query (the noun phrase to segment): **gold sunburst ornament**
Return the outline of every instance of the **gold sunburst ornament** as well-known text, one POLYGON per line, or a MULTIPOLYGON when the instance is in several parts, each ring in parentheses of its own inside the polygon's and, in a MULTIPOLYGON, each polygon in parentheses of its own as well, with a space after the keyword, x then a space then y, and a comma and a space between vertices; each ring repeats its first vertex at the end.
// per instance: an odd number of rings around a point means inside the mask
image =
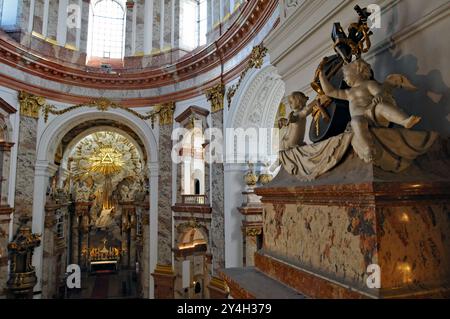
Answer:
POLYGON ((122 159, 122 154, 112 147, 103 147, 99 149, 99 152, 89 159, 91 166, 89 170, 92 172, 98 172, 104 175, 109 175, 117 173, 121 170, 124 163, 122 159))

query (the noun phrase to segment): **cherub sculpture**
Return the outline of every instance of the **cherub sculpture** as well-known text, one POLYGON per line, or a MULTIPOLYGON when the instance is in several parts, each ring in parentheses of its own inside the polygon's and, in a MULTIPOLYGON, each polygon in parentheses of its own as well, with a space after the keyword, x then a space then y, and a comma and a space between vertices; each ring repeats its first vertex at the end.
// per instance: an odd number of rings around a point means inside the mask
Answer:
POLYGON ((312 110, 312 106, 306 104, 309 98, 302 92, 295 91, 290 94, 288 98, 288 102, 292 111, 289 115, 289 119, 280 119, 279 123, 279 127, 287 126, 287 129, 281 140, 280 150, 286 150, 293 147, 304 144, 304 137, 306 122, 306 117, 310 114, 312 110))
POLYGON ((415 115, 410 116, 397 106, 396 102, 392 94, 392 89, 397 88, 404 88, 410 90, 416 89, 404 76, 397 74, 389 75, 382 84, 372 79, 373 73, 370 64, 361 59, 357 59, 343 67, 344 80, 350 88, 348 89, 336 89, 323 74, 321 71, 319 75, 322 88, 325 94, 329 97, 349 101, 349 109, 351 117, 351 126, 356 138, 359 142, 363 154, 360 154, 366 162, 373 161, 374 149, 368 126, 380 126, 387 127, 390 122, 397 124, 409 129, 419 122, 421 118, 415 115))

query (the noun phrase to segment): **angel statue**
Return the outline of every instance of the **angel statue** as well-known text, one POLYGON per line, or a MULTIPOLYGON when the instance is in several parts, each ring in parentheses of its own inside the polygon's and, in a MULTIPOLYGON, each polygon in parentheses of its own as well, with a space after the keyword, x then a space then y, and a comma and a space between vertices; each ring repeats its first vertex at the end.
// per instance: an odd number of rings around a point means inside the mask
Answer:
POLYGON ((368 127, 370 126, 387 127, 391 122, 402 126, 409 129, 418 123, 421 119, 421 117, 406 114, 397 104, 392 94, 393 88, 403 88, 412 91, 416 89, 405 76, 397 74, 389 75, 383 84, 373 80, 373 73, 370 65, 360 58, 343 66, 344 80, 350 88, 348 89, 336 89, 328 80, 321 71, 319 75, 322 88, 325 94, 332 98, 348 101, 351 120, 350 124, 362 152, 361 156, 367 162, 373 161, 374 151, 373 142, 368 127))

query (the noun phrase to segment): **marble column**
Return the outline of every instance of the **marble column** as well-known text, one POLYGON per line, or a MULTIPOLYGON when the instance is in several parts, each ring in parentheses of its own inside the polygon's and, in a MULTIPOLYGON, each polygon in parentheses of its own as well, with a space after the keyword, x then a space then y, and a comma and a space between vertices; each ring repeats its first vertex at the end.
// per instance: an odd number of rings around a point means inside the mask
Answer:
POLYGON ((159 47, 160 51, 163 51, 164 49, 164 40, 166 16, 166 4, 165 0, 160 0, 160 13, 159 11, 160 19, 160 29, 159 31, 160 35, 159 40, 159 47))
POLYGON ((147 34, 147 32, 151 33, 152 31, 151 29, 144 33, 145 28, 149 22, 145 19, 146 11, 146 5, 150 7, 150 2, 146 3, 142 0, 136 0, 134 6, 136 9, 136 20, 135 43, 135 55, 140 55, 144 54, 144 43, 146 38, 150 36, 151 38, 151 34, 147 34))
POLYGON ((56 39, 58 45, 63 46, 64 46, 66 42, 67 28, 67 14, 68 0, 60 0, 59 3, 58 11, 57 15, 58 17, 56 29, 57 30, 56 39))
POLYGON ((90 0, 84 0, 82 1, 81 14, 81 27, 80 31, 79 48, 78 48, 80 52, 87 53, 87 45, 89 21, 90 0))
POLYGON ((45 0, 35 0, 34 3, 33 29, 32 30, 40 34, 44 33, 43 32, 43 26, 44 8, 45 0))
POLYGON ((19 127, 19 138, 17 156, 17 165, 16 182, 15 201, 14 205, 15 209, 14 220, 14 226, 13 233, 15 233, 19 224, 19 218, 21 214, 27 214, 32 217, 33 203, 33 198, 32 196, 34 189, 33 181, 35 176, 36 150, 37 142, 37 125, 38 119, 30 116, 21 112, 19 127))
POLYGON ((79 21, 80 17, 78 16, 82 13, 80 11, 79 0, 69 0, 68 6, 68 19, 70 19, 70 23, 66 24, 67 30, 66 41, 66 45, 68 45, 73 48, 76 48, 77 44, 77 30, 80 25, 79 26, 79 21))
POLYGON ((78 224, 77 231, 78 229, 77 237, 77 241, 78 245, 77 250, 73 249, 74 254, 78 255, 78 263, 82 268, 86 268, 88 265, 89 240, 89 214, 91 203, 89 202, 76 202, 75 207, 75 213, 78 218, 78 224), (84 256, 82 255, 84 251, 84 256))
POLYGON ((158 32, 154 28, 155 23, 154 18, 154 5, 158 3, 158 1, 144 1, 145 5, 143 6, 145 14, 144 15, 144 23, 142 32, 143 40, 143 54, 150 54, 154 46, 153 43, 154 39, 153 38, 153 34, 158 32))
POLYGON ((125 42, 125 56, 133 56, 135 52, 134 50, 135 48, 135 24, 136 22, 135 17, 136 17, 135 13, 135 9, 136 5, 135 2, 127 1, 126 4, 126 19, 125 42))
POLYGON ((150 272, 150 258, 149 254, 150 250, 149 244, 150 236, 150 229, 149 225, 150 221, 149 208, 148 204, 146 205, 142 205, 142 253, 140 267, 140 273, 142 292, 142 298, 149 298, 149 293, 150 289, 149 288, 150 280, 149 276, 150 272))
POLYGON ((50 38, 51 39, 56 40, 57 36, 58 16, 59 7, 58 5, 58 1, 50 1, 49 4, 48 10, 48 14, 46 30, 46 37, 50 38))
MULTIPOLYGON (((13 210, 8 204, 9 190, 10 158, 10 153, 13 143, 2 141, 0 141, 0 213, 0 287, 6 287, 8 271, 8 256, 7 247, 9 236, 9 231, 10 217, 13 210)), ((3 289, 0 288, 0 300, 4 294, 3 293, 3 289)))
POLYGON ((34 0, 23 0, 22 5, 22 11, 20 17, 20 23, 19 21, 21 31, 28 32, 26 33, 31 33, 33 28, 34 7, 34 0))
POLYGON ((161 12, 161 0, 156 0, 151 2, 153 2, 153 10, 152 14, 153 20, 153 26, 152 47, 152 51, 150 52, 157 53, 160 51, 161 26, 161 17, 162 19, 161 12))
POLYGON ((56 293, 56 282, 55 282, 57 274, 56 273, 56 257, 54 253, 55 247, 55 238, 54 227, 56 224, 55 212, 60 206, 52 203, 48 203, 45 208, 45 220, 44 225, 45 225, 42 245, 44 250, 43 260, 42 279, 42 298, 46 299, 53 298, 56 293))
MULTIPOLYGON (((225 266, 225 237, 224 230, 225 226, 224 219, 224 201, 223 197, 224 193, 224 165, 222 159, 217 159, 210 163, 211 172, 210 176, 211 184, 210 197, 212 209, 211 232, 211 236, 210 240, 211 244, 211 250, 213 257, 213 270, 215 271, 225 266)), ((206 91, 207 98, 211 103, 211 122, 212 128, 216 129, 221 132, 223 132, 223 115, 224 93, 224 86, 220 84, 206 91)), ((206 137, 214 139, 210 142, 217 142, 217 136, 212 137, 206 137)), ((213 147, 211 143, 209 147, 213 147)))
MULTIPOLYGON (((210 164, 211 170, 211 196, 210 194, 212 210, 211 233, 211 249, 213 256, 213 269, 216 270, 225 266, 225 239, 224 230, 225 226, 224 221, 224 203, 223 199, 224 191, 224 167, 223 163, 214 162, 210 164)), ((223 131, 223 109, 211 114, 212 126, 213 127, 223 131)))
POLYGON ((172 264, 172 212, 171 208, 172 204, 172 161, 171 157, 172 143, 171 137, 173 122, 173 117, 171 120, 160 118, 159 137, 159 175, 158 190, 159 194, 158 203, 158 263, 163 264, 172 264))

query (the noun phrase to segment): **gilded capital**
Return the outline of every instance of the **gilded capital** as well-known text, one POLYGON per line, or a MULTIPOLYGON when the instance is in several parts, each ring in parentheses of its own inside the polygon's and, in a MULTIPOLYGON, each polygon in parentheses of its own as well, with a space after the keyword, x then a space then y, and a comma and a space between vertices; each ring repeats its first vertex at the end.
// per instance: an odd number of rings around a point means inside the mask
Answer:
POLYGON ((206 96, 207 100, 211 103, 211 112, 213 113, 222 110, 224 106, 225 85, 222 83, 216 85, 211 88, 206 90, 206 96))
POLYGON ((39 118, 39 110, 45 106, 46 102, 45 98, 28 93, 24 91, 20 91, 18 97, 20 105, 20 115, 35 118, 39 118))
POLYGON ((159 119, 160 125, 168 125, 173 123, 173 116, 175 108, 175 104, 174 102, 170 102, 168 103, 161 104, 155 106, 155 114, 159 114, 159 119))

